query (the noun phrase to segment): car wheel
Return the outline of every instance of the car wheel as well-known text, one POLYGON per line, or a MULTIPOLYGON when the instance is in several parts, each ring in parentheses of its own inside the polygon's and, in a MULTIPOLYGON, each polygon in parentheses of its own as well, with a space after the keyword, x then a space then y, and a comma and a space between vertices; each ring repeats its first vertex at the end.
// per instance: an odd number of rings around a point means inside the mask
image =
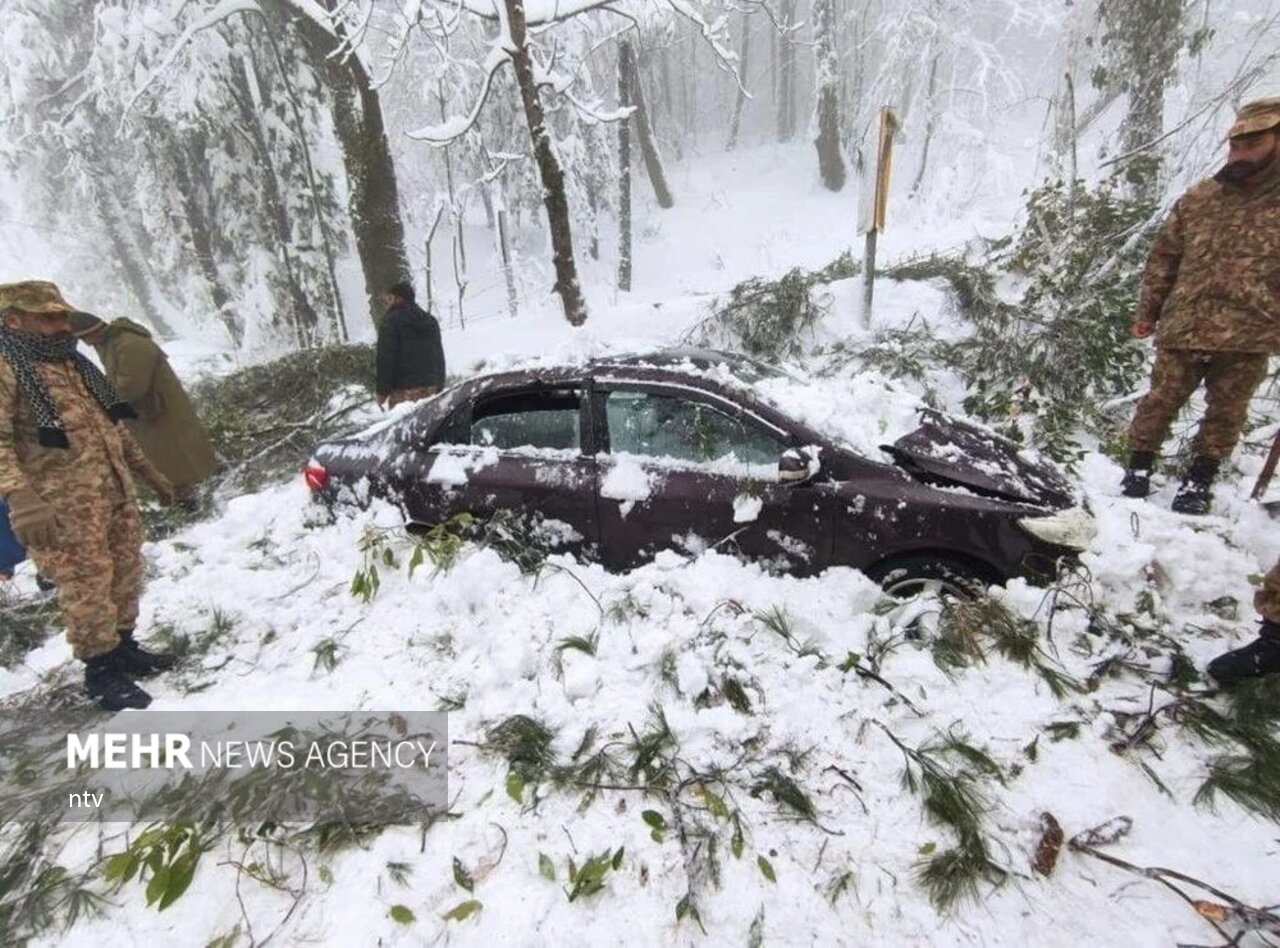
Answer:
POLYGON ((933 595, 941 598, 972 599, 979 597, 994 580, 989 574, 963 561, 943 556, 913 555, 884 561, 867 570, 867 575, 880 584, 887 594, 898 599, 909 599, 924 595, 933 595))

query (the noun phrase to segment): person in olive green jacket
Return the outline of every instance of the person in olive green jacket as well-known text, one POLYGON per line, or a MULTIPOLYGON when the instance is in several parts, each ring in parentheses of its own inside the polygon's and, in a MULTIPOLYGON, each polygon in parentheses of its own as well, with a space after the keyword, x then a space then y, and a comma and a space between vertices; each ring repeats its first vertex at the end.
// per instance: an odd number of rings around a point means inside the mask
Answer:
POLYGON ((163 352, 145 328, 123 317, 107 323, 90 313, 77 312, 71 315, 72 332, 96 349, 106 374, 122 398, 134 408, 138 418, 127 423, 147 456, 174 486, 178 503, 189 510, 196 506, 196 486, 214 471, 217 461, 210 439, 191 402, 163 352))

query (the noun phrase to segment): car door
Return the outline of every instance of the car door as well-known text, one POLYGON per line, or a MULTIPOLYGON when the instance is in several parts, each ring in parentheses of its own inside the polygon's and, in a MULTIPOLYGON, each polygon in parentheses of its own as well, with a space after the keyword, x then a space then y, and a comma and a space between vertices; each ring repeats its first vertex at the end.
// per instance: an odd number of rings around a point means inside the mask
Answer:
POLYGON ((595 498, 597 463, 591 452, 590 413, 584 384, 528 385, 488 391, 456 409, 421 458, 421 464, 405 502, 410 525, 429 526, 465 511, 478 518, 489 518, 501 512, 514 513, 539 542, 558 551, 595 554, 599 540, 595 498))
POLYGON ((759 560, 780 571, 809 575, 827 566, 832 536, 824 510, 831 497, 811 483, 785 484, 779 478, 779 458, 790 445, 787 434, 727 401, 708 394, 654 385, 597 382, 594 397, 596 429, 599 433, 598 516, 604 561, 613 568, 628 569, 649 559, 660 549, 674 548, 696 553, 709 547, 759 560))

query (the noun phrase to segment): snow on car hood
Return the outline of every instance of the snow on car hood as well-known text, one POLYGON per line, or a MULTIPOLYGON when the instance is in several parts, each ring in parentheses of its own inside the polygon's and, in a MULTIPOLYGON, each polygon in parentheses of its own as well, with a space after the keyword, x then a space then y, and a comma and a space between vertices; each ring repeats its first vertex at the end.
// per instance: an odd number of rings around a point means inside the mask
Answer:
POLYGON ((922 474, 933 483, 943 482, 1020 502, 1056 507, 1068 506, 1075 501, 1072 486, 1048 464, 999 435, 976 424, 955 419, 927 406, 919 397, 902 390, 872 372, 850 378, 821 378, 798 380, 785 376, 756 381, 751 391, 791 417, 839 441, 864 457, 876 459, 884 450, 911 473, 922 474))
POLYGON ((784 375, 762 379, 750 387, 752 392, 788 416, 843 443, 858 453, 871 458, 879 457, 881 444, 902 437, 918 427, 920 412, 928 408, 918 397, 896 388, 882 377, 869 373, 849 378, 817 378, 797 379, 784 375))
POLYGON ((1023 502, 1052 507, 1066 507, 1074 503, 1074 491, 1070 483, 1050 465, 1017 448, 1012 442, 981 427, 951 418, 938 411, 927 409, 921 413, 921 426, 884 448, 910 471, 922 473, 931 481, 942 481, 1023 502))

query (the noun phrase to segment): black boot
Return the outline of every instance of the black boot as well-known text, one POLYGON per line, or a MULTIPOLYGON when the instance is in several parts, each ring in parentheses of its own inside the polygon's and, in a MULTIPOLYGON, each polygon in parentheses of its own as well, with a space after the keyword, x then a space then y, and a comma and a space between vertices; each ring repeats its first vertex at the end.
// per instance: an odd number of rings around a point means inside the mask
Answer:
POLYGON ((135 684, 125 673, 121 666, 120 658, 121 646, 112 651, 89 659, 85 663, 85 686, 87 694, 106 710, 114 712, 127 708, 144 709, 151 703, 151 696, 135 684))
POLYGON ((1155 460, 1155 453, 1148 451, 1133 451, 1130 456, 1121 485, 1122 494, 1127 497, 1134 498, 1144 498, 1148 496, 1151 490, 1150 479, 1155 460))
POLYGON ((1221 685, 1229 685, 1247 678, 1280 672, 1280 625, 1265 620, 1261 626, 1258 639, 1246 646, 1221 655, 1210 662, 1206 671, 1221 685))
POLYGON ((1212 498, 1212 486, 1220 466, 1220 460, 1203 456, 1196 456, 1188 468, 1181 485, 1171 505, 1172 511, 1185 514, 1202 515, 1209 512, 1212 498))
POLYGON ((118 656, 117 661, 122 671, 134 677, 149 678, 174 667, 178 660, 177 656, 169 653, 148 651, 140 646, 135 639, 132 629, 119 630, 121 644, 117 650, 118 656))

